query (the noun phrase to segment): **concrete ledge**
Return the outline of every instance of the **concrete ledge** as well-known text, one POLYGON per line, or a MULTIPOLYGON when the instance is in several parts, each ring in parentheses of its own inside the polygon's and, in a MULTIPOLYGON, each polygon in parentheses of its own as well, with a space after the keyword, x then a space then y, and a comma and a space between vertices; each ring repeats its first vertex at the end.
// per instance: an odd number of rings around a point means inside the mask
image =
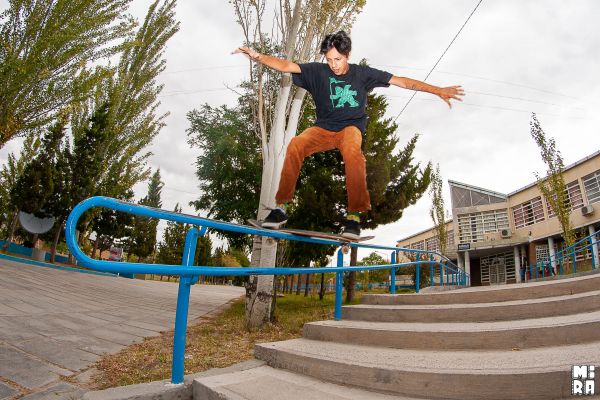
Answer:
POLYGON ((192 385, 195 379, 229 373, 233 372, 242 371, 264 365, 265 361, 251 360, 223 368, 215 368, 196 374, 187 375, 184 379, 184 383, 177 385, 170 384, 170 380, 157 381, 148 383, 125 386, 97 391, 88 392, 84 394, 83 399, 86 400, 191 400, 193 397, 193 392, 192 385))

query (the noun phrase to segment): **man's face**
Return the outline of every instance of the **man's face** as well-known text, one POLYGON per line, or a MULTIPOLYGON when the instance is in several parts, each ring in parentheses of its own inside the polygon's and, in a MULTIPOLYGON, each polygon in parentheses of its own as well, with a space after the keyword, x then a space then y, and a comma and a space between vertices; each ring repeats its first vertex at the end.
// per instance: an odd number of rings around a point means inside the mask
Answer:
POLYGON ((340 53, 333 47, 325 54, 326 60, 328 65, 335 75, 341 75, 345 74, 348 70, 348 57, 340 53))

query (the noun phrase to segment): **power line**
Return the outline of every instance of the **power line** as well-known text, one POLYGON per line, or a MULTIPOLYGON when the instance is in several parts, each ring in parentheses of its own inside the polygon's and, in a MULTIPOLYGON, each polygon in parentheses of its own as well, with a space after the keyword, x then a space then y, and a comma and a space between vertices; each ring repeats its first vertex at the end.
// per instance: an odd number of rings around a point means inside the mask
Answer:
MULTIPOLYGON (((564 97, 576 100, 582 102, 587 102, 587 101, 573 96, 567 95, 562 93, 554 92, 548 90, 535 87, 518 83, 484 77, 456 72, 442 71, 439 70, 434 72, 441 74, 445 74, 481 80, 519 87, 528 89, 556 96, 564 97)), ((373 64, 374 67, 396 68, 413 70, 420 71, 427 70, 424 68, 403 66, 399 65, 373 64)), ((469 90, 469 93, 473 93, 473 92, 469 90)))
MULTIPOLYGON (((532 112, 531 108, 526 110, 522 109, 511 108, 499 106, 478 104, 474 103, 465 102, 461 102, 461 107, 464 106, 495 109, 507 111, 525 113, 530 113, 532 112)), ((559 117, 565 117, 573 119, 585 119, 581 116, 564 116, 550 113, 542 112, 536 112, 536 114, 541 115, 545 115, 559 117)), ((421 98, 416 100, 419 101, 438 102, 438 100, 426 98, 421 98)), ((406 98, 406 96, 395 96, 385 96, 392 98, 406 98)))
POLYGON ((205 70, 219 69, 230 68, 248 68, 247 64, 245 65, 231 65, 211 66, 197 67, 193 68, 178 70, 171 70, 163 71, 162 74, 170 74, 174 73, 191 72, 205 70))
MULTIPOLYGON (((434 65, 429 72, 425 78, 424 81, 428 80, 427 79, 434 70, 449 49, 452 45, 458 36, 479 7, 483 0, 479 0, 479 1, 473 10, 464 23, 458 31, 447 47, 434 65)), ((393 121, 395 122, 404 111, 413 99, 417 92, 415 91, 400 112, 393 121)))

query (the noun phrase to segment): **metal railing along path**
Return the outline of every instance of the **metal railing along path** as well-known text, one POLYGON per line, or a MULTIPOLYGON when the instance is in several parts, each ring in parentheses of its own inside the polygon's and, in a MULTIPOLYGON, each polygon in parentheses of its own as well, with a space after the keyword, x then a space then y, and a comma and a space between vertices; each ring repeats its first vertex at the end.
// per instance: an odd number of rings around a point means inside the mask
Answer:
POLYGON ((314 238, 276 231, 251 227, 153 208, 105 197, 92 197, 78 204, 71 212, 66 223, 66 236, 67 244, 71 252, 81 265, 97 271, 125 274, 144 274, 175 275, 180 277, 175 321, 172 375, 172 384, 183 384, 184 372, 184 357, 190 290, 190 286, 198 281, 199 276, 289 275, 315 273, 336 273, 334 319, 341 320, 343 282, 344 272, 386 269, 390 270, 390 293, 395 293, 395 274, 398 269, 412 265, 416 266, 417 280, 414 291, 419 292, 420 265, 428 264, 432 271, 434 264, 433 257, 438 257, 440 285, 469 286, 470 278, 466 273, 441 254, 429 251, 384 246, 362 243, 348 243, 336 240, 314 238), (126 213, 187 224, 192 226, 187 232, 181 265, 149 264, 95 260, 84 254, 77 243, 76 232, 77 222, 83 213, 94 207, 102 207, 126 213), (193 265, 197 241, 199 237, 205 234, 208 228, 244 234, 256 235, 278 239, 292 240, 321 245, 328 245, 338 247, 335 267, 315 267, 287 268, 198 266, 193 265), (363 266, 344 266, 344 255, 350 247, 364 248, 391 251, 391 263, 385 265, 363 266), (398 251, 415 254, 415 261, 404 263, 396 263, 398 251))
POLYGON ((598 251, 600 233, 596 232, 557 252, 536 262, 535 265, 527 266, 522 274, 526 277, 528 273, 531 279, 536 279, 548 276, 555 275, 573 274, 577 273, 577 256, 579 253, 584 261, 588 256, 591 261, 591 270, 598 270, 599 249, 598 251), (572 270, 568 271, 564 268, 565 264, 572 266, 572 270))

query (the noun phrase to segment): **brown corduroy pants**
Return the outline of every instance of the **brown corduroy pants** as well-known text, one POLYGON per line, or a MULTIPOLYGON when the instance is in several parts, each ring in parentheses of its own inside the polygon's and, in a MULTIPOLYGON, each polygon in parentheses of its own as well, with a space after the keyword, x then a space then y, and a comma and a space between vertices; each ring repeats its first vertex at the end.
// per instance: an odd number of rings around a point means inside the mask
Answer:
POLYGON ((299 174, 304 158, 318 152, 339 149, 344 159, 349 212, 357 212, 370 210, 371 206, 366 180, 366 161, 361 149, 362 136, 360 130, 354 126, 349 126, 338 132, 330 131, 316 126, 307 129, 297 136, 293 138, 288 146, 276 198, 277 204, 286 203, 292 200, 299 174))

